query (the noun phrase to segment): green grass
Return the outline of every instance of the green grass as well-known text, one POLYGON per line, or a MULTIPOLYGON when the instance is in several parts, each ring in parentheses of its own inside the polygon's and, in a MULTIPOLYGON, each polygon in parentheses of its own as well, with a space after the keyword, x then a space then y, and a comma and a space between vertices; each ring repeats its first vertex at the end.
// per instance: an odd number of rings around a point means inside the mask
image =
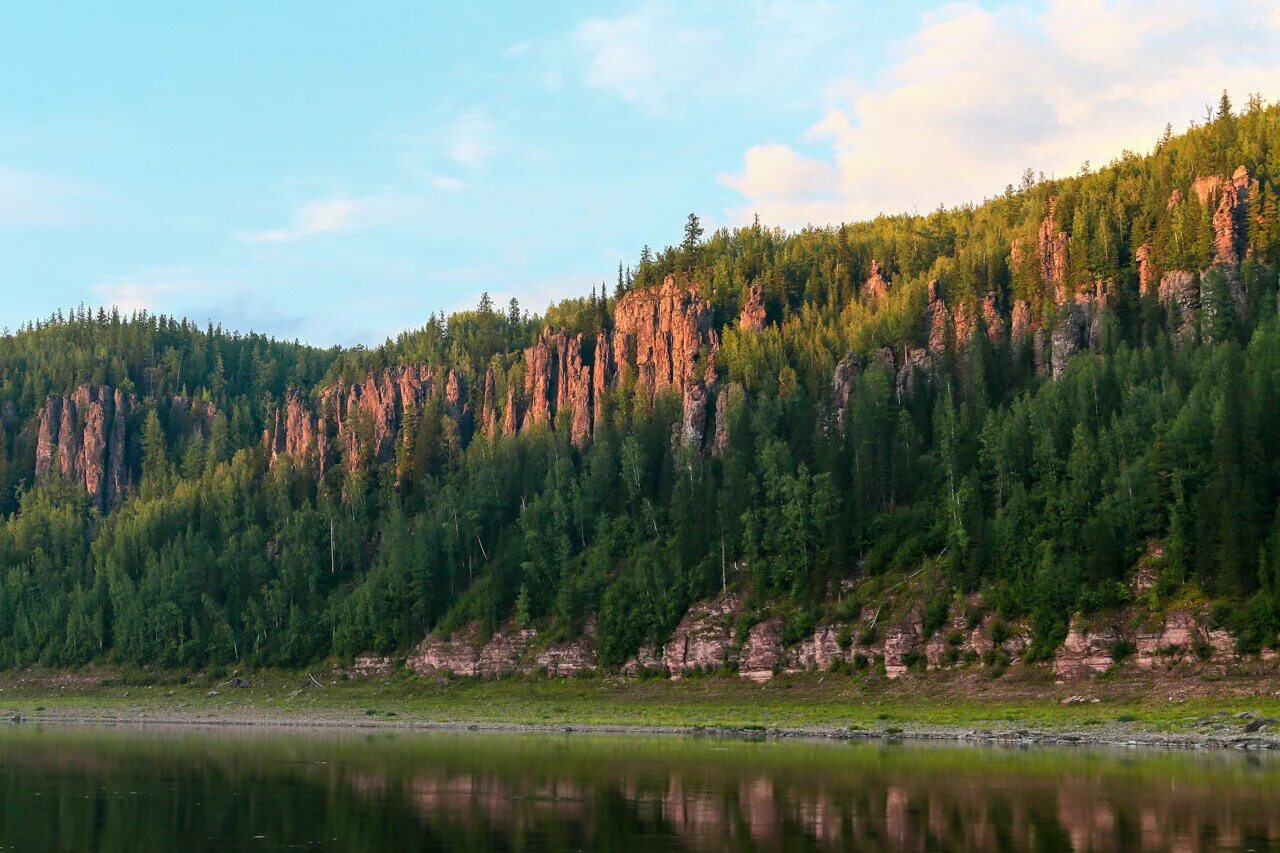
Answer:
POLYGON ((891 683, 879 677, 835 677, 816 674, 785 676, 759 686, 727 674, 673 682, 662 680, 511 678, 490 681, 425 679, 404 675, 351 681, 321 677, 319 687, 305 674, 273 672, 249 674, 250 688, 230 687, 206 677, 120 672, 106 684, 60 683, 57 673, 39 677, 0 676, 0 711, 5 717, 95 716, 134 719, 184 718, 314 720, 320 722, 493 724, 736 728, 741 729, 868 729, 942 727, 970 729, 1081 729, 1111 720, 1153 731, 1192 731, 1196 721, 1216 712, 1254 710, 1266 716, 1280 716, 1280 699, 1274 696, 1235 698, 1220 683, 1176 702, 1153 685, 1094 682, 1056 687, 1049 678, 1033 675, 976 682, 934 675, 891 683), (1063 707, 1059 699, 1074 692, 1088 692, 1101 702, 1063 707))

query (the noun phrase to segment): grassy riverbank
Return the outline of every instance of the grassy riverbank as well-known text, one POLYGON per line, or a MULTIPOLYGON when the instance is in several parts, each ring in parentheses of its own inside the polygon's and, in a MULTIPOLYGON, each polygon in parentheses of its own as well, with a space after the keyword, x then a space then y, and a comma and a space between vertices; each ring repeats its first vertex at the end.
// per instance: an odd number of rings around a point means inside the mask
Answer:
MULTIPOLYGON (((1009 674, 997 679, 965 674, 942 674, 893 682, 813 674, 785 676, 759 686, 729 675, 698 677, 676 682, 662 680, 510 678, 496 681, 423 679, 400 675, 347 679, 336 673, 251 672, 237 677, 227 673, 190 675, 113 671, 73 673, 26 671, 0 676, 0 712, 8 719, 329 724, 652 728, 665 730, 701 728, 829 733, 1013 732, 1078 733, 1085 739, 1115 740, 1125 733, 1195 738, 1239 736, 1253 719, 1280 718, 1280 683, 1250 677, 1169 681, 1155 677, 1056 683, 1044 672, 1009 674), (1084 701, 1063 705, 1070 696, 1084 701)), ((1280 727, 1262 727, 1260 737, 1280 727)))

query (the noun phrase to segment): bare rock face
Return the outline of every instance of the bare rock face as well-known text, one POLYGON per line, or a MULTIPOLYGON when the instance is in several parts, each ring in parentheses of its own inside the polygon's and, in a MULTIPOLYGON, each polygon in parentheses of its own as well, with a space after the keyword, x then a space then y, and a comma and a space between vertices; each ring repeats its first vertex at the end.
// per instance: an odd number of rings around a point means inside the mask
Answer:
POLYGON ((524 427, 536 425, 554 426, 560 411, 567 411, 571 440, 581 448, 590 438, 592 430, 592 366, 583 362, 583 336, 546 327, 536 344, 525 351, 525 396, 528 406, 524 427))
POLYGON ((365 678, 389 675, 394 671, 394 662, 390 656, 382 655, 367 654, 354 657, 352 666, 345 672, 349 677, 358 678, 365 678))
POLYGON ((56 469, 67 483, 83 487, 89 496, 91 504, 102 513, 118 507, 133 479, 132 461, 129 457, 129 448, 137 430, 132 417, 136 404, 135 399, 107 386, 81 385, 68 395, 48 397, 40 413, 37 440, 35 473, 38 481, 45 481, 56 469))
POLYGON ((665 670, 665 665, 662 648, 642 647, 633 658, 624 663, 621 669, 622 674, 629 677, 633 677, 647 673, 655 673, 665 670))
POLYGON ((918 651, 922 643, 923 621, 919 613, 914 613, 905 622, 890 629, 885 638, 883 652, 885 672, 888 678, 895 679, 907 673, 909 661, 912 654, 918 651))
POLYGON ((1135 256, 1138 263, 1140 295, 1146 297, 1156 287, 1155 272, 1150 258, 1151 254, 1151 248, 1147 243, 1136 249, 1135 256))
POLYGON ((747 292, 747 297, 742 306, 738 322, 738 328, 745 331, 759 332, 764 329, 766 321, 766 312, 764 302, 764 294, 763 287, 758 283, 750 286, 747 292))
POLYGON ((105 494, 105 508, 110 511, 120 506, 124 499, 133 479, 128 453, 130 441, 130 426, 137 399, 131 394, 127 396, 117 387, 113 393, 110 436, 107 451, 105 494))
POLYGON ((432 636, 426 638, 405 662, 418 675, 449 674, 466 677, 478 674, 480 653, 473 628, 458 633, 448 639, 443 639, 432 636))
POLYGON ((696 286, 681 286, 669 275, 661 286, 629 291, 616 305, 612 341, 614 362, 620 367, 627 363, 635 368, 638 386, 654 393, 672 387, 683 389, 688 381, 699 378, 705 370, 699 352, 705 347, 712 356, 718 349, 718 337, 714 331, 712 307, 698 295, 696 286))
POLYGON ((449 370, 446 378, 444 399, 446 410, 457 422, 461 423, 469 411, 469 405, 467 401, 465 382, 462 376, 454 370, 449 370))
POLYGON ((35 472, 38 480, 45 479, 54 466, 62 414, 61 410, 63 397, 50 395, 47 399, 41 413, 35 460, 35 472))
POLYGON ((679 441, 684 446, 701 450, 705 444, 710 398, 712 393, 703 381, 695 381, 687 384, 684 391, 682 402, 682 418, 679 441))
POLYGON ((719 456, 726 450, 730 436, 728 418, 729 408, 742 398, 746 392, 739 383, 728 383, 716 396, 714 434, 712 449, 714 455, 719 456))
POLYGON ((674 678, 678 678, 683 672, 693 670, 716 670, 722 668, 728 661, 733 635, 733 626, 740 603, 737 593, 730 593, 719 598, 694 605, 681 620, 672 638, 663 648, 663 663, 674 678))
MULTIPOLYGON (((390 462, 394 455, 396 438, 405 415, 410 411, 419 409, 436 392, 436 383, 448 379, 431 366, 405 365, 386 368, 378 374, 368 374, 362 382, 348 386, 336 385, 326 388, 320 395, 320 434, 326 435, 332 431, 337 437, 340 452, 348 470, 355 470, 365 464, 390 462)), ((325 463, 322 453, 321 465, 323 470, 325 463)))
POLYGON ((496 379, 494 369, 491 367, 486 370, 484 385, 482 409, 480 418, 482 433, 491 439, 498 435, 498 417, 496 394, 496 379))
POLYGON ((782 665, 784 656, 781 637, 782 621, 779 617, 772 617, 756 624, 750 629, 740 657, 739 672, 742 677, 757 682, 767 681, 772 678, 776 670, 782 665))
MULTIPOLYGON (((1191 188, 1201 207, 1206 207, 1216 200, 1223 187, 1224 182, 1221 176, 1217 175, 1197 177, 1193 182, 1191 188)), ((1179 201, 1182 194, 1179 193, 1179 201)))
POLYGON ((1215 265, 1234 265, 1240 262, 1246 242, 1246 231, 1245 222, 1250 186, 1250 177, 1247 169, 1242 165, 1235 171, 1230 182, 1224 182, 1223 190, 1212 220, 1215 237, 1215 265))
POLYGON ((968 303, 961 303, 956 305, 953 314, 953 338, 957 351, 957 357, 963 359, 967 346, 972 340, 977 330, 976 316, 972 306, 968 303))
POLYGON ((509 437, 517 434, 521 423, 521 414, 514 384, 509 384, 503 419, 502 434, 509 437))
POLYGON ((1055 674, 1063 678, 1071 678, 1100 673, 1110 668, 1115 662, 1112 656, 1112 651, 1121 637, 1117 629, 1110 626, 1092 631, 1085 631, 1073 626, 1055 660, 1054 666, 1055 674))
POLYGON ((1054 324, 1051 335, 1051 377, 1056 378, 1062 376, 1071 357, 1088 346, 1088 336, 1089 318, 1087 308, 1077 300, 1065 306, 1054 324))
POLYGON ((821 625, 816 629, 814 635, 801 641, 789 657, 790 668, 805 671, 826 671, 835 663, 845 659, 844 652, 839 645, 837 628, 832 625, 821 625))
POLYGON ((861 359, 854 353, 850 352, 838 362, 833 372, 832 385, 832 403, 838 425, 843 430, 844 417, 850 401, 853 397, 856 386, 857 378, 862 368, 861 359))
POLYGON ((1024 300, 1019 300, 1014 303, 1010 324, 1010 343, 1012 360, 1016 364, 1020 362, 1023 350, 1026 345, 1028 337, 1033 333, 1029 303, 1024 300))
POLYGON ((1194 341, 1197 332, 1196 323, 1200 300, 1199 287, 1194 274, 1187 271, 1173 270, 1165 273, 1161 278, 1158 288, 1159 301, 1168 307, 1172 316, 1172 336, 1175 342, 1180 344, 1194 341))
POLYGON ((610 381, 617 374, 617 366, 613 359, 613 353, 609 333, 602 329, 597 335, 592 368, 593 432, 596 425, 603 423, 604 413, 605 394, 610 381))
POLYGON ((1046 376, 1050 373, 1049 350, 1050 334, 1041 326, 1035 329, 1032 336, 1032 349, 1034 370, 1037 376, 1046 376))
POLYGON ((476 667, 477 674, 487 677, 496 677, 516 672, 520 669, 522 659, 536 639, 538 633, 531 629, 516 629, 508 631, 498 631, 479 651, 476 667))
POLYGON ((881 299, 887 294, 891 286, 883 266, 878 260, 873 259, 870 263, 869 274, 868 278, 864 285, 864 292, 869 300, 874 301, 881 299))
POLYGON ((984 298, 981 307, 981 312, 986 333, 989 340, 993 345, 997 345, 1004 341, 1008 333, 1004 315, 999 311, 995 292, 988 292, 984 298))
POLYGON ((928 354, 939 357, 947 350, 948 336, 953 326, 951 314, 943 299, 940 281, 934 280, 928 284, 928 303, 925 316, 928 354))
POLYGON ((1068 238, 1066 233, 1059 229, 1056 217, 1057 196, 1052 196, 1049 200, 1047 213, 1041 224, 1038 234, 1038 254, 1042 279, 1045 287, 1052 289, 1055 304, 1063 304, 1067 298, 1068 238))
POLYGON ((934 361, 930 351, 908 345, 904 347, 902 365, 898 368, 895 379, 896 396, 899 401, 911 397, 917 391, 917 384, 921 379, 929 377, 933 372, 934 361))
POLYGON ((594 649, 595 624, 592 620, 585 627, 582 635, 567 643, 548 646, 537 651, 532 664, 536 669, 554 677, 572 677, 581 673, 598 670, 598 662, 594 649))
POLYGON ((263 435, 268 445, 271 464, 275 464, 282 455, 290 457, 301 457, 318 449, 316 434, 316 419, 306 406, 299 393, 293 392, 287 396, 284 405, 276 409, 274 428, 263 435))

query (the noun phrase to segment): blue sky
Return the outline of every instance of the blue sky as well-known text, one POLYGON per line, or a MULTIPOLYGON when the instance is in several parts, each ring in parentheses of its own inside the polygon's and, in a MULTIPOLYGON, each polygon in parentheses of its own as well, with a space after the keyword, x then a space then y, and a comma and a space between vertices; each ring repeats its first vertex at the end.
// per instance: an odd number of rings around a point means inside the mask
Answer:
POLYGON ((1232 29, 1249 28, 1251 49, 1223 30, 1221 6, 1196 0, 999 3, 647 2, 628 3, 115 3, 15 4, 0 16, 0 325, 9 328, 78 304, 142 307, 323 344, 371 343, 424 321, 430 312, 473 305, 482 290, 539 311, 550 299, 584 293, 650 245, 679 241, 684 215, 695 210, 708 225, 736 224, 759 212, 767 223, 789 227, 862 218, 883 210, 925 210, 998 192, 1028 165, 1058 174, 1150 143, 1168 120, 1180 128, 1220 91, 1277 93, 1279 63, 1268 55, 1280 18, 1269 2, 1236 0, 1232 29))

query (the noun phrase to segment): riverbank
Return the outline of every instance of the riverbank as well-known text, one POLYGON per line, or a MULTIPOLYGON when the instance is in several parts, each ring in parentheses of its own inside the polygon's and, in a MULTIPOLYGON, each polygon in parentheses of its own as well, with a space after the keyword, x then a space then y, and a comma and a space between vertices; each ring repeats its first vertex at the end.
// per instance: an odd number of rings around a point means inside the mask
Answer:
POLYGON ((579 679, 513 678, 493 681, 416 678, 399 673, 351 679, 336 671, 185 674, 102 670, 75 672, 30 670, 0 675, 0 713, 3 719, 24 722, 305 726, 662 733, 829 738, 914 738, 1025 743, 1127 744, 1201 748, 1280 749, 1280 685, 1247 677, 1169 681, 1157 677, 1109 678, 1063 683, 1037 670, 997 678, 965 673, 928 675, 891 681, 815 674, 785 676, 760 685, 731 676, 703 676, 676 681, 596 677, 579 679))

